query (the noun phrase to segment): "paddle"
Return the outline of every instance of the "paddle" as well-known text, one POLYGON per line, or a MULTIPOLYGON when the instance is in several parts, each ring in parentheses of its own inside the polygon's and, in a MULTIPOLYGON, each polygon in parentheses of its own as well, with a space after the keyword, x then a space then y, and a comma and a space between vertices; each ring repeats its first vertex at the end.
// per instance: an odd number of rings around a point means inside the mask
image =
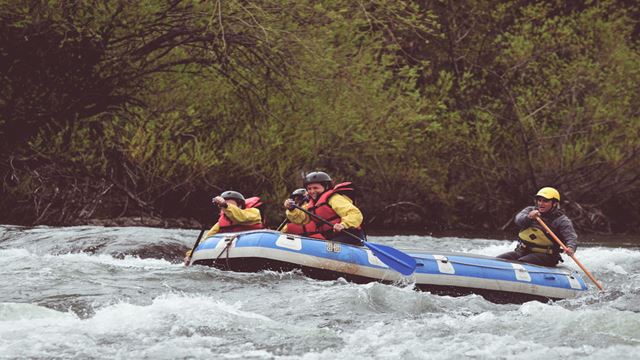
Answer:
MULTIPOLYGON (((355 239, 360 241, 371 250, 373 254, 381 260, 385 264, 391 268, 404 275, 410 275, 415 271, 416 265, 415 259, 403 252, 391 247, 383 245, 370 243, 351 233, 345 230, 344 231, 345 233, 355 239)), ((327 225, 333 227, 334 224, 315 214, 314 214, 299 206, 294 204, 294 207, 313 217, 327 225)))
MULTIPOLYGON (((189 266, 189 264, 193 255, 194 250, 195 251, 199 244, 203 236, 203 234, 211 227, 204 227, 206 228, 202 229, 193 247, 190 252, 188 259, 185 263, 186 266, 189 266)), ((220 209, 220 206, 215 200, 215 196, 212 200, 213 204, 219 207, 220 209)))
POLYGON ((192 249, 191 248, 190 254, 188 258, 188 261, 185 262, 185 266, 189 266, 189 265, 191 261, 191 257, 193 256, 193 252, 195 251, 199 244, 202 238, 204 233, 205 233, 206 229, 202 229, 192 249))
POLYGON ((553 239, 574 261, 585 273, 590 279, 597 287, 601 291, 603 291, 603 288, 585 267, 581 263, 573 254, 569 253, 566 245, 557 237, 540 217, 536 215, 537 222, 550 234, 553 239))
MULTIPOLYGON (((307 190, 303 188, 300 188, 293 191, 290 196, 289 199, 293 200, 297 205, 302 205, 307 202, 308 202, 308 195, 307 190)), ((277 227, 276 231, 281 231, 284 227, 289 221, 288 218, 285 217, 284 221, 277 227)))
POLYGON ((285 219, 276 229, 276 231, 281 231, 286 224, 288 223, 288 219, 286 217, 285 219))

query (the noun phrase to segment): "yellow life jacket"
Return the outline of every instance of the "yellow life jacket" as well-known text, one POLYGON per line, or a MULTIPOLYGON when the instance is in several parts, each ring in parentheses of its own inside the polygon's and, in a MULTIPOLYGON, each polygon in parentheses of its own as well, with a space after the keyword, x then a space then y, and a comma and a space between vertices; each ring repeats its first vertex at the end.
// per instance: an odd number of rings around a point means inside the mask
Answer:
POLYGON ((540 253, 552 254, 555 252, 557 252, 554 247, 555 243, 549 238, 545 232, 538 228, 534 227, 528 227, 519 232, 520 244, 525 248, 533 252, 540 253))

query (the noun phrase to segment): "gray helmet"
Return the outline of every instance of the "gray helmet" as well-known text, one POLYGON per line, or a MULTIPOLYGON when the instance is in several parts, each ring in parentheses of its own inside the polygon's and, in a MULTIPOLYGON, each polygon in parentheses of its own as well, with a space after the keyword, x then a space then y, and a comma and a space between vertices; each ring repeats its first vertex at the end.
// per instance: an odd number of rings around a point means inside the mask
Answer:
POLYGON ((306 196, 307 194, 307 190, 304 188, 298 188, 291 193, 290 197, 292 198, 302 196, 306 196))
POLYGON ((309 184, 314 183, 318 183, 322 184, 325 188, 326 189, 330 188, 332 185, 332 179, 327 173, 319 171, 317 172, 311 172, 306 175, 303 184, 305 187, 309 184))
POLYGON ((290 196, 290 199, 294 200, 298 205, 300 205, 304 203, 309 201, 307 190, 303 188, 300 188, 293 191, 290 196))
POLYGON ((236 191, 224 191, 220 196, 226 200, 236 200, 242 209, 245 205, 245 200, 244 196, 240 193, 236 191))

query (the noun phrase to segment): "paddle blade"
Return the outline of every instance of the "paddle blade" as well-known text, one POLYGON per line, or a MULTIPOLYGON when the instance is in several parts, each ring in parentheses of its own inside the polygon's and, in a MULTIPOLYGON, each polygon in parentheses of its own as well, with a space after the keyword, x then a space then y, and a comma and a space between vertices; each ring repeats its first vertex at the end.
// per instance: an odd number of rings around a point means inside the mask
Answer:
POLYGON ((364 242, 364 245, 368 247, 376 257, 377 257, 385 264, 391 268, 406 276, 411 275, 415 270, 416 266, 416 262, 414 258, 403 252, 392 247, 368 242, 364 242))

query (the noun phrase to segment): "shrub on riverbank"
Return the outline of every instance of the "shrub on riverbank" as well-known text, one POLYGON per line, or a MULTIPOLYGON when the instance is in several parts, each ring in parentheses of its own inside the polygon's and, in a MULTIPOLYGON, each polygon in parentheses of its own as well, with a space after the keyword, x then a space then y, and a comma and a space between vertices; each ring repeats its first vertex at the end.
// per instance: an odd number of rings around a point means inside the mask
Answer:
POLYGON ((499 228, 507 225, 514 212, 531 201, 531 194, 544 185, 555 185, 562 191, 565 208, 584 230, 625 231, 640 226, 640 215, 635 204, 640 200, 640 150, 638 18, 622 1, 574 6, 536 1, 525 6, 509 3, 468 2, 450 7, 389 1, 354 3, 333 0, 309 5, 293 2, 255 2, 250 9, 233 1, 222 5, 186 1, 133 4, 124 1, 98 5, 82 1, 67 6, 13 3, 2 7, 2 93, 0 126, 3 182, 0 216, 3 222, 69 224, 91 219, 139 216, 194 218, 205 224, 212 216, 210 197, 228 188, 263 197, 272 225, 282 220, 281 202, 288 192, 300 186, 302 172, 324 169, 338 180, 353 180, 361 193, 357 200, 373 227, 440 228, 499 228))

